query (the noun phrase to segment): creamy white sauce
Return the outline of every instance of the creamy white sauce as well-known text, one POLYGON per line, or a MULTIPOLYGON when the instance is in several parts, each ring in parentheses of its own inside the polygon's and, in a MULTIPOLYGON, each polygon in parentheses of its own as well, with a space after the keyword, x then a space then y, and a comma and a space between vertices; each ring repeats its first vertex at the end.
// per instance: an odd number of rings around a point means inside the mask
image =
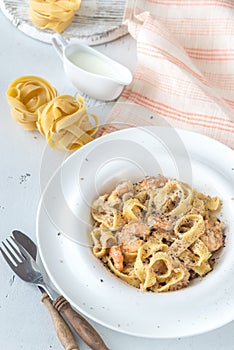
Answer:
POLYGON ((87 52, 83 52, 77 51, 78 52, 74 52, 70 55, 69 56, 69 60, 74 64, 80 68, 88 72, 104 76, 111 78, 117 79, 117 76, 118 72, 115 72, 113 68, 107 62, 103 60, 99 57, 91 53, 87 52))

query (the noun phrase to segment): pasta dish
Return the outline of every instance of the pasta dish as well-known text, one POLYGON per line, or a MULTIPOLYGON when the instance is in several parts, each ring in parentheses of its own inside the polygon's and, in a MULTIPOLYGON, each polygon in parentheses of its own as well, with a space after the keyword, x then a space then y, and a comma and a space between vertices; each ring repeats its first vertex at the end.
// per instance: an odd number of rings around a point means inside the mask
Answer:
POLYGON ((187 184, 158 175, 157 177, 146 177, 139 182, 133 184, 130 180, 120 183, 111 193, 102 195, 94 201, 91 211, 94 221, 94 225, 91 234, 93 242, 93 254, 112 272, 121 279, 131 285, 144 291, 160 292, 175 291, 188 286, 191 280, 199 276, 203 277, 212 270, 214 257, 214 253, 224 245, 224 235, 223 224, 215 215, 221 206, 220 198, 207 196, 193 189, 187 184))

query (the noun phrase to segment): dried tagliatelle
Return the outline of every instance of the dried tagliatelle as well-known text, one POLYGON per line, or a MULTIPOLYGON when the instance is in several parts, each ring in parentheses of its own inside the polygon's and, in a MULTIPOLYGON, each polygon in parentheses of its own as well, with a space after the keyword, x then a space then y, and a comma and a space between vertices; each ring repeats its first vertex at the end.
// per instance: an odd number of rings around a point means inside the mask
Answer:
POLYGON ((37 113, 39 108, 43 106, 53 99, 57 95, 57 91, 44 79, 36 76, 22 76, 13 81, 10 85, 8 89, 6 94, 8 103, 12 106, 11 113, 14 119, 20 124, 27 130, 32 130, 37 129, 36 123, 37 121, 38 115, 37 113))
POLYGON ((68 95, 62 95, 56 97, 43 108, 39 109, 37 126, 42 135, 46 137, 48 144, 54 148, 64 151, 72 151, 76 150, 85 144, 93 140, 93 136, 97 131, 99 124, 98 118, 94 115, 89 115, 86 110, 84 100, 81 96, 75 97, 68 95), (93 125, 91 121, 93 118, 93 125))
POLYGON ((181 181, 168 179, 160 175, 156 177, 147 177, 137 183, 133 183, 129 180, 117 185, 111 193, 103 194, 95 200, 92 206, 91 213, 94 220, 94 227, 91 233, 93 244, 93 254, 102 261, 105 266, 118 277, 129 284, 144 291, 159 292, 175 291, 188 286, 190 282, 198 276, 202 277, 212 270, 213 266, 214 253, 224 246, 224 235, 223 224, 216 215, 221 203, 219 197, 211 197, 197 191, 181 181))
POLYGON ((75 13, 79 8, 82 0, 71 0, 67 1, 61 0, 30 0, 30 17, 34 25, 41 29, 50 29, 56 32, 61 32, 70 25, 73 20, 75 13))

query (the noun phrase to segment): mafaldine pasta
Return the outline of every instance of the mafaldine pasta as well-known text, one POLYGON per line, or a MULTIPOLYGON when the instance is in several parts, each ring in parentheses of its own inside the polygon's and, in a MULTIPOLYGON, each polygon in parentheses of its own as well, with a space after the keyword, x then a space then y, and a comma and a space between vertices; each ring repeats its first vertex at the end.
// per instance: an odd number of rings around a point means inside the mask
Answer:
POLYGON ((61 0, 29 0, 30 8, 30 12, 29 14, 32 21, 35 26, 43 30, 48 29, 52 30, 56 32, 61 32, 65 29, 72 23, 75 13, 79 8, 82 0, 71 0, 67 1, 61 0))
POLYGON ((129 180, 119 184, 112 192, 101 196, 94 201, 91 211, 94 222, 94 226, 91 234, 93 242, 93 254, 112 272, 121 279, 131 285, 144 291, 161 292, 175 291, 188 286, 190 282, 198 276, 203 277, 213 269, 214 253, 224 245, 224 231, 223 224, 216 215, 222 205, 219 197, 211 197, 199 192, 182 182, 165 178, 160 175, 156 177, 147 177, 137 183, 133 183, 129 180))

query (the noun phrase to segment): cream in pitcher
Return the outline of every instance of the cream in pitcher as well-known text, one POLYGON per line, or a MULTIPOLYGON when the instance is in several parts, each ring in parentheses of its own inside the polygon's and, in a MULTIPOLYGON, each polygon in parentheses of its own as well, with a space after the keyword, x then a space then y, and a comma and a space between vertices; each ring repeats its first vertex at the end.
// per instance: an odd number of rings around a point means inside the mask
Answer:
POLYGON ((77 42, 69 43, 60 35, 57 34, 52 37, 52 43, 56 50, 59 54, 63 61, 64 69, 67 76, 76 87, 82 92, 96 99, 109 101, 117 98, 120 94, 125 86, 131 83, 132 79, 132 74, 129 69, 92 48, 86 45, 77 42))
POLYGON ((107 64, 99 57, 95 55, 85 52, 73 52, 75 53, 71 54, 69 58, 71 62, 78 66, 80 68, 88 72, 104 76, 115 79, 117 79, 117 75, 113 68, 107 64))

